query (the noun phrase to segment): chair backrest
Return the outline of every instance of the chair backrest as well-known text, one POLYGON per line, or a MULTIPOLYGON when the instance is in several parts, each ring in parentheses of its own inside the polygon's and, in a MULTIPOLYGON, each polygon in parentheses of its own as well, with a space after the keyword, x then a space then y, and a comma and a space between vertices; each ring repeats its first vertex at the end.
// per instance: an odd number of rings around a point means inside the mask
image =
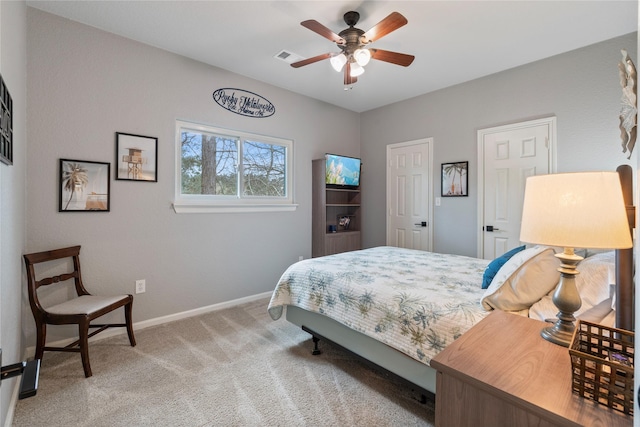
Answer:
POLYGON ((28 281, 27 285, 30 304, 34 315, 45 311, 41 305, 38 299, 37 289, 41 286, 45 286, 67 281, 73 278, 76 292, 78 296, 89 294, 83 286, 80 265, 79 255, 81 246, 76 246, 58 249, 23 255, 26 267, 28 281), (62 259, 65 258, 72 258, 73 264, 73 270, 69 272, 42 278, 36 278, 35 265, 38 264, 62 259))

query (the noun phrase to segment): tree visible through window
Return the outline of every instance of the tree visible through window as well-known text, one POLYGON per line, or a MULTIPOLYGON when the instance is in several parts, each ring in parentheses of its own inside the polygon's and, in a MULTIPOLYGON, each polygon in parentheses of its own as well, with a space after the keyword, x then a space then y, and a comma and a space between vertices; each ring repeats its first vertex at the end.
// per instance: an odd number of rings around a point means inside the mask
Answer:
POLYGON ((244 179, 243 194, 249 196, 261 196, 282 197, 286 196, 285 192, 286 166, 286 148, 283 146, 252 141, 245 141, 243 145, 243 175, 244 179))
POLYGON ((178 122, 178 133, 180 148, 180 195, 196 195, 219 196, 227 200, 231 197, 240 198, 267 198, 290 199, 290 185, 288 176, 291 142, 268 137, 259 137, 238 132, 237 135, 230 135, 224 131, 199 125, 193 126, 178 122))
POLYGON ((181 184, 182 194, 230 195, 238 195, 238 188, 237 157, 239 140, 236 138, 186 130, 182 130, 181 134, 182 164, 181 172, 182 176, 181 184))

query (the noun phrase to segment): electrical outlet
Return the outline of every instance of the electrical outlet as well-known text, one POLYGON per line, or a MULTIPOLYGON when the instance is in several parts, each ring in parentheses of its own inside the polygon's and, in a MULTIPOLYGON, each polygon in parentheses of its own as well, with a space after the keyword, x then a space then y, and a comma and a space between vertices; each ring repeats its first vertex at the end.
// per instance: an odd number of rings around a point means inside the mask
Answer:
POLYGON ((304 258, 301 254, 299 257, 299 261, 302 261, 304 258))
POLYGON ((136 285, 135 289, 135 293, 137 294, 144 293, 146 290, 146 281, 143 279, 140 280, 136 280, 135 286, 136 285))

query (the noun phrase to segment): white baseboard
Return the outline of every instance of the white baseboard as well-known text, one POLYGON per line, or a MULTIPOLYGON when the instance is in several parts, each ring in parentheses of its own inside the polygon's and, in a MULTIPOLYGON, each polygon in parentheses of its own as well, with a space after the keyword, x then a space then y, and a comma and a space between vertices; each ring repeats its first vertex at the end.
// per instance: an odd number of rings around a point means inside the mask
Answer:
MULTIPOLYGON (((145 328, 179 320, 211 312, 220 310, 269 297, 273 291, 241 298, 194 309, 182 312, 133 323, 134 331, 141 330, 145 328)), ((104 331, 89 340, 90 342, 108 338, 126 333, 126 328, 112 328, 104 331)), ((75 341, 78 338, 71 338, 48 343, 47 346, 65 346, 75 341)), ((26 359, 34 358, 35 352, 35 346, 30 346, 25 349, 25 355, 26 359)))
MULTIPOLYGON (((272 291, 241 298, 229 301, 182 312, 147 320, 140 322, 134 323, 134 330, 137 330, 166 323, 191 317, 207 313, 224 309, 258 300, 272 295, 272 291)), ((125 333, 123 328, 120 332, 121 334, 125 333)))

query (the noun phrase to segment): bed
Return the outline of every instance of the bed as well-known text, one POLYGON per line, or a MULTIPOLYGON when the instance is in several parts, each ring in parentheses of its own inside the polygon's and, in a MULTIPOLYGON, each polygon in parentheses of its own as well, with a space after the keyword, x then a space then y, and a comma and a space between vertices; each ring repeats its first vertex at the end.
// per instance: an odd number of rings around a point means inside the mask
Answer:
MULTIPOLYGON (((553 255, 557 249, 543 246, 521 247, 495 260, 487 260, 468 257, 383 246, 300 261, 287 269, 278 282, 268 307, 269 314, 275 320, 285 315, 288 321, 301 327, 312 335, 317 354, 319 340, 328 340, 352 352, 388 372, 409 382, 424 394, 435 393, 435 370, 429 366, 430 360, 450 343, 495 309, 541 319, 554 318, 557 311, 550 299, 559 278, 557 268, 561 263, 553 255)), ((633 250, 583 253, 585 257, 578 268, 583 272, 576 279, 584 304, 575 317, 632 330, 632 278, 633 250)))

